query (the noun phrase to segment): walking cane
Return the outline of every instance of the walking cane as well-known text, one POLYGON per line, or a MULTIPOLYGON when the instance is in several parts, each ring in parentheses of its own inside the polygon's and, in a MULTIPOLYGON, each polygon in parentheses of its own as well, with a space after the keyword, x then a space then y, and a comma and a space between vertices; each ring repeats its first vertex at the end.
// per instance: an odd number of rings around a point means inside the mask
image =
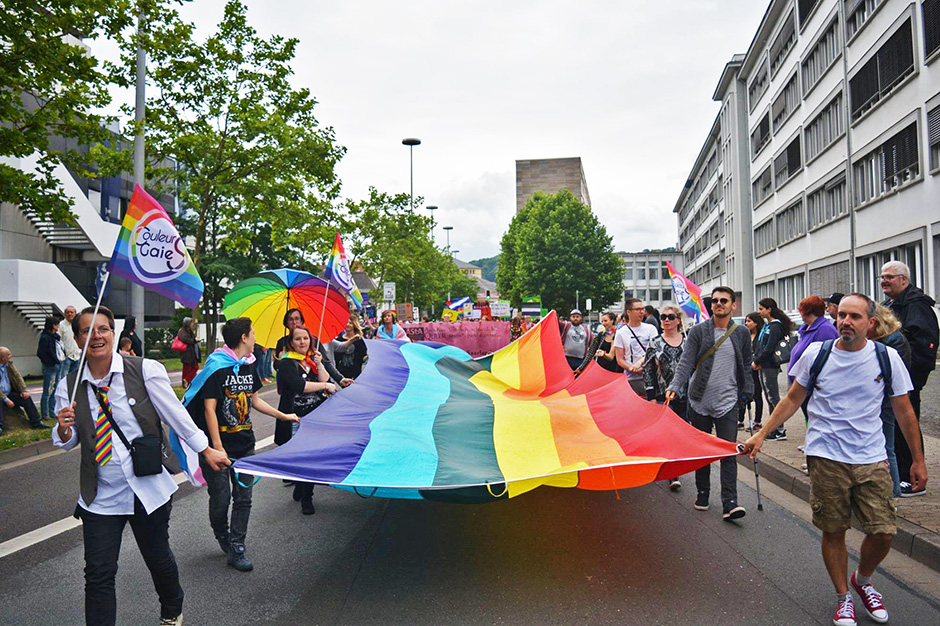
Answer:
MULTIPOLYGON (((763 511, 760 488, 759 479, 758 461, 755 455, 753 462, 758 505, 758 511, 763 511)), ((749 402, 747 405, 748 428, 751 436, 753 436, 753 431, 752 410, 749 402)))

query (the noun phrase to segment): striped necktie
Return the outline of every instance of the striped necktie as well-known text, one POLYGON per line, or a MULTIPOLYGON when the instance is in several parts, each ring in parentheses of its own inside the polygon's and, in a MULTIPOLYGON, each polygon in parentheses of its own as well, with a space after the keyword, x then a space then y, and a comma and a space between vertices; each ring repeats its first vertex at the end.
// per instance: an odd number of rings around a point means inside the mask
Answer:
POLYGON ((105 386, 101 386, 96 388, 95 392, 99 402, 98 414, 96 420, 96 435, 95 460, 99 466, 105 465, 112 457, 112 426, 108 417, 110 410, 110 405, 107 395, 109 387, 105 386))

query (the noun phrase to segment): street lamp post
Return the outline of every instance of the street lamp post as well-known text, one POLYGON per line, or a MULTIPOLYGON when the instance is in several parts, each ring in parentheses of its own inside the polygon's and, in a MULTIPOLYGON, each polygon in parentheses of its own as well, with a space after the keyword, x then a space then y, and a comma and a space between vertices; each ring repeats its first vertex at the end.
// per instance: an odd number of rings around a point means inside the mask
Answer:
POLYGON ((406 138, 401 141, 403 145, 409 146, 410 156, 410 179, 411 189, 410 193, 411 205, 411 210, 414 210, 413 178, 413 147, 421 144, 421 140, 417 138, 406 138))
POLYGON ((452 226, 444 226, 443 229, 446 233, 447 237, 447 246, 448 252, 450 249, 450 242, 449 244, 450 231, 454 229, 453 228, 452 226))
POLYGON ((460 251, 455 249, 451 253, 452 258, 453 260, 460 251))
POLYGON ((435 225, 434 216, 434 211, 438 209, 438 206, 434 205, 430 205, 426 207, 431 213, 432 225, 431 224, 432 243, 436 245, 436 242, 434 232, 435 225))

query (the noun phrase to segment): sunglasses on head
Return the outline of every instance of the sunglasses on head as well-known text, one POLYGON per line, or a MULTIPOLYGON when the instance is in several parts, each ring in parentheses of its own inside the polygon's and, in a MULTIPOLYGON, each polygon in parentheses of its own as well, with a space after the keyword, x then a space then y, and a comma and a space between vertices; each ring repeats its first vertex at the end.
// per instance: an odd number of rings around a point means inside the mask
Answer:
POLYGON ((678 317, 678 316, 674 314, 668 314, 662 313, 664 314, 660 314, 660 320, 663 321, 669 320, 673 321, 679 318, 678 317))
POLYGON ((732 301, 728 298, 713 298, 711 303, 716 303, 724 305, 729 303, 732 301))

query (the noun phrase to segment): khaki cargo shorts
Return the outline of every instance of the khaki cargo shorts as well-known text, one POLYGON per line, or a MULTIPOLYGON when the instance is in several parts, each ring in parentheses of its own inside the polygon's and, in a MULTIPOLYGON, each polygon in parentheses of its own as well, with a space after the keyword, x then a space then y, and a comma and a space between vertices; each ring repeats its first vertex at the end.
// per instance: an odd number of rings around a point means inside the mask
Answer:
POLYGON ((897 534, 896 513, 893 497, 893 485, 887 461, 868 464, 849 464, 809 455, 807 462, 811 482, 810 503, 813 514, 813 525, 825 532, 839 533, 849 529, 851 524, 851 515, 853 510, 865 534, 888 534, 893 535, 897 534))

